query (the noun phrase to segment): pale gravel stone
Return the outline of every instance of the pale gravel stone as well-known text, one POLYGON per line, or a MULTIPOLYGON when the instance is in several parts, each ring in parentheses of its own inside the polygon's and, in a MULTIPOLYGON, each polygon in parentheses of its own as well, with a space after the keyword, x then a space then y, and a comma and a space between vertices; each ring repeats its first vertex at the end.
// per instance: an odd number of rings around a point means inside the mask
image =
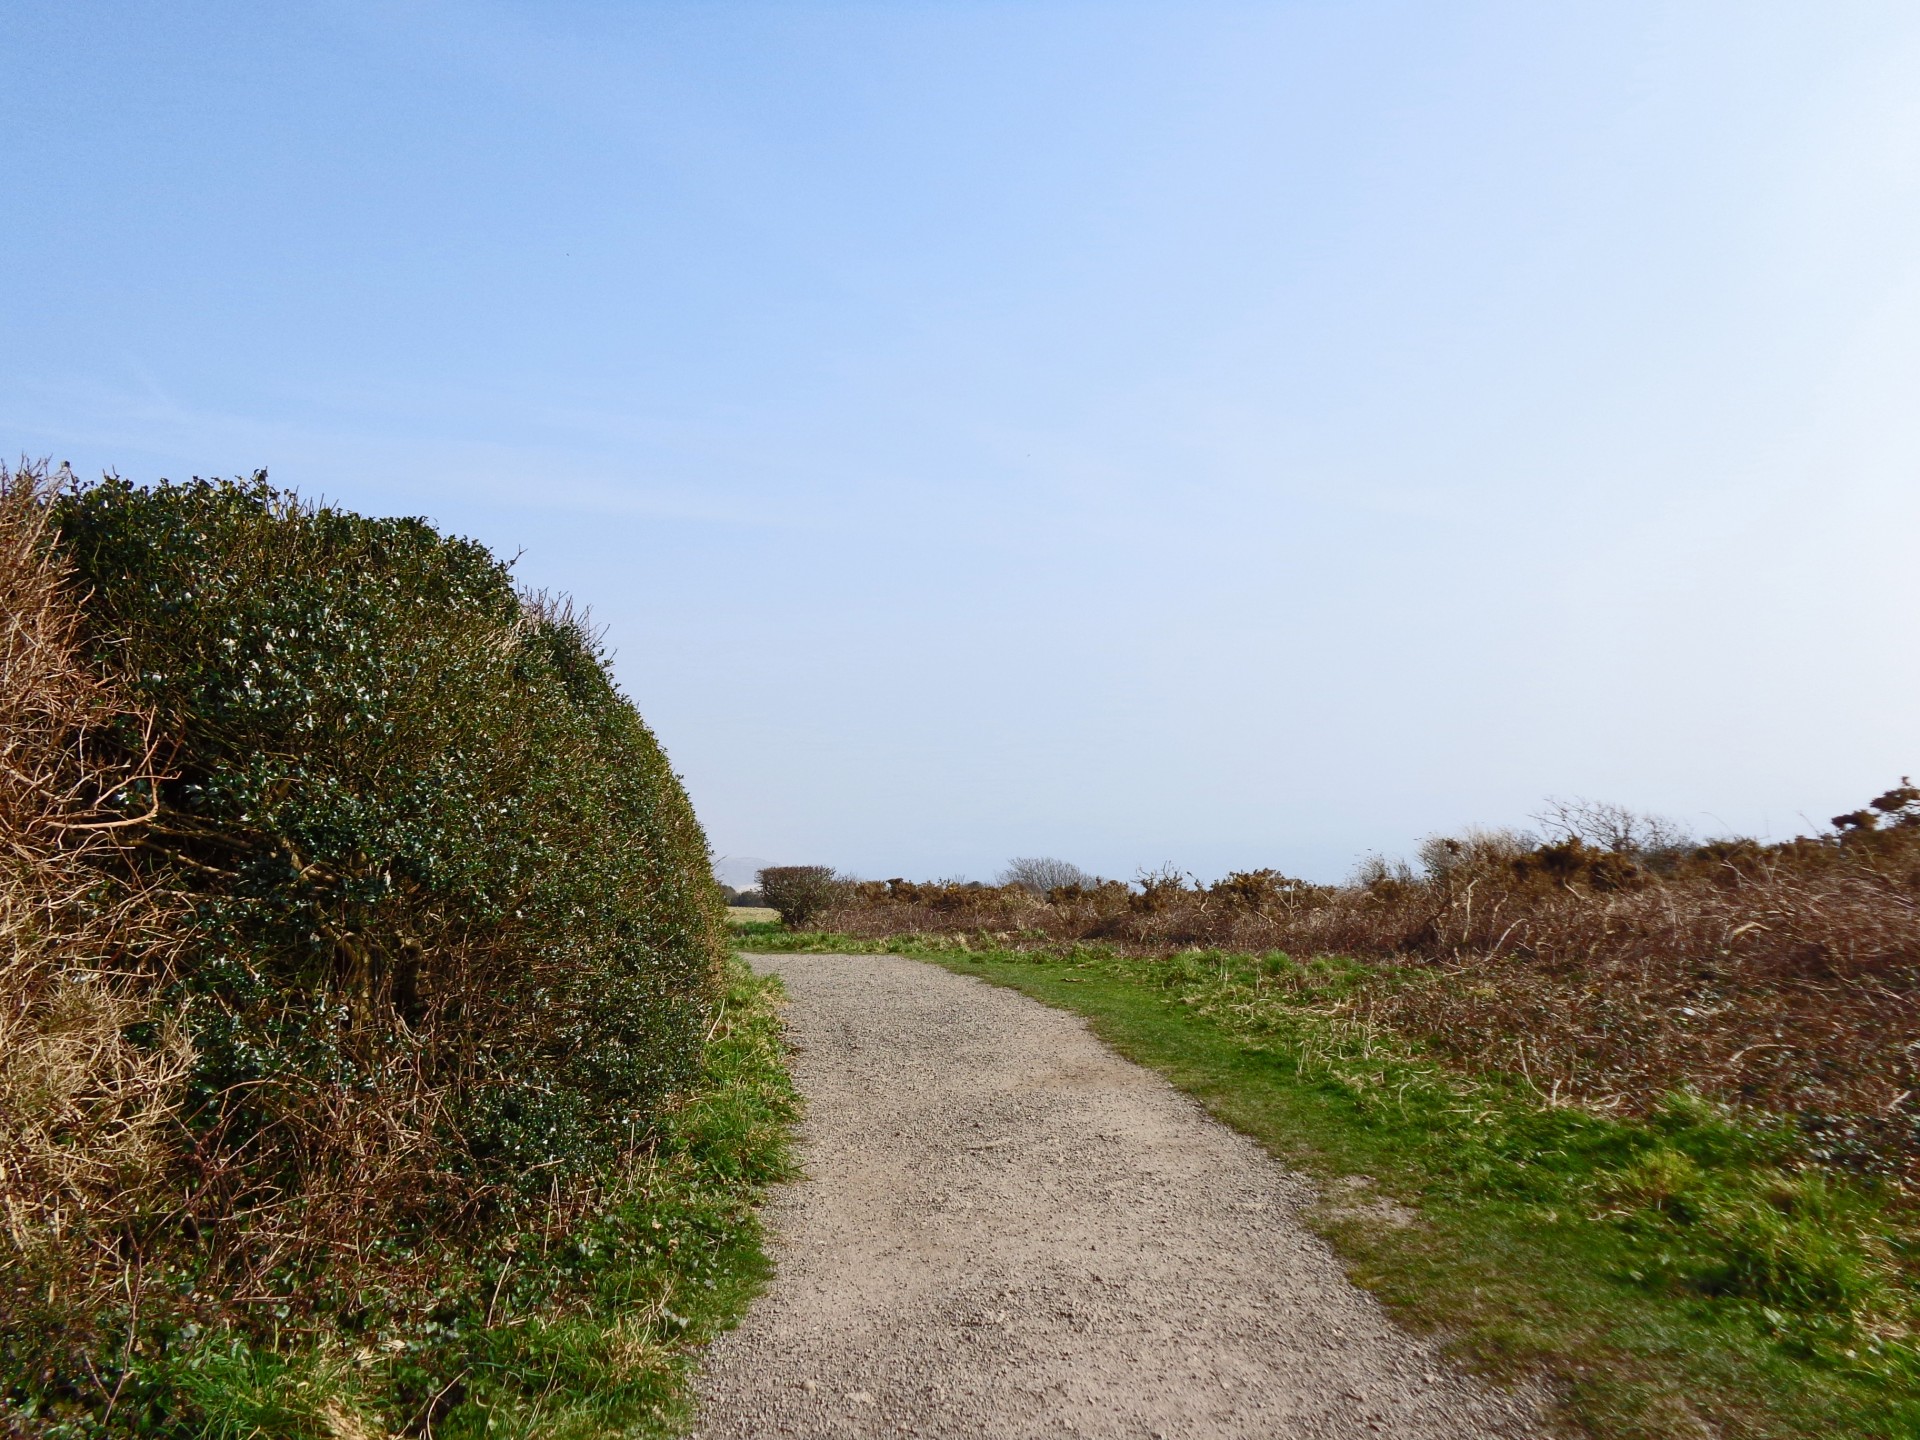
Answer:
POLYGON ((786 981, 795 1076, 809 1104, 801 1139, 807 1179, 782 1189, 767 1210, 778 1275, 739 1328, 714 1342, 698 1383, 700 1440, 911 1435, 953 1440, 1347 1437, 1453 1440, 1543 1434, 1535 1399, 1500 1393, 1457 1372, 1427 1343, 1396 1328, 1298 1218, 1315 1189, 1152 1074, 1113 1055, 1075 1018, 1013 993, 897 956, 752 956, 786 981))

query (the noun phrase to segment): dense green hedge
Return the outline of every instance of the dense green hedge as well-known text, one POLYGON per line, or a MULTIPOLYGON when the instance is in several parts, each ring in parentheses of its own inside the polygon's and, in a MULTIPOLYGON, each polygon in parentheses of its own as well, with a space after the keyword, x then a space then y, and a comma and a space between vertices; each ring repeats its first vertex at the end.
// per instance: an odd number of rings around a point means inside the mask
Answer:
POLYGON ((442 536, 426 523, 305 506, 255 479, 139 487, 113 478, 65 497, 56 513, 64 547, 92 592, 88 616, 99 662, 129 679, 156 723, 164 781, 126 796, 130 813, 158 800, 134 863, 187 900, 190 925, 133 962, 165 967, 162 1006, 183 1020, 198 1055, 183 1109, 183 1166, 175 1225, 195 1237, 204 1281, 273 1292, 293 1282, 309 1304, 328 1304, 321 1274, 358 1293, 368 1264, 568 1191, 645 1137, 658 1104, 693 1072, 722 952, 723 916, 702 832, 663 754, 570 611, 518 595, 506 567, 476 543, 442 536))

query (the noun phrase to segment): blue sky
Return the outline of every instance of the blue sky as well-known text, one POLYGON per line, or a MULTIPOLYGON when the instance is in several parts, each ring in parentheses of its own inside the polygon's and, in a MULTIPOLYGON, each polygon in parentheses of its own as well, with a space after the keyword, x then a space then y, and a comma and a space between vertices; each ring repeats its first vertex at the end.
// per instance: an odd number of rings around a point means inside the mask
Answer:
POLYGON ((685 776, 718 852, 887 875, 990 874, 1011 854, 1053 853, 1116 876, 1169 862, 1205 875, 1263 864, 1322 879, 1462 824, 1523 822, 1547 795, 1599 797, 1676 815, 1705 832, 1796 833, 1920 768, 1920 11, 1907 4, 912 4, 11 4, 0 10, 0 174, 13 211, 0 236, 0 449, 144 479, 250 472, 374 513, 420 513, 513 554, 527 583, 571 591, 607 626, 619 673, 685 776))

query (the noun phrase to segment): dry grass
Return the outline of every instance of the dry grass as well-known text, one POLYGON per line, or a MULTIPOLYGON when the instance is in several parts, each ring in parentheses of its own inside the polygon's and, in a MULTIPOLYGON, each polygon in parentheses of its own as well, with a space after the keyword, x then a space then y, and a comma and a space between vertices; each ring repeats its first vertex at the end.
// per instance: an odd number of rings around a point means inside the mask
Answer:
POLYGON ((179 1157, 172 1132, 192 1051, 175 1028, 154 1019, 147 996, 155 959, 164 957, 167 907, 152 891, 112 882, 102 867, 139 827, 153 785, 152 752, 132 767, 101 761, 99 738, 110 729, 144 734, 140 719, 86 664, 80 649, 80 605, 69 574, 50 546, 44 501, 52 482, 42 469, 0 473, 0 1196, 8 1255, 0 1303, 30 1314, 25 1288, 50 1284, 66 1310, 97 1308, 101 1295, 130 1284, 121 1243, 163 1199, 179 1157), (147 966, 136 972, 127 962, 137 949, 147 966))
POLYGON ((1098 941, 1138 955, 1194 948, 1362 957, 1379 963, 1350 1001, 1353 1016, 1421 1038, 1463 1065, 1525 1076, 1547 1097, 1625 1113, 1645 1113, 1678 1089, 1795 1118, 1822 1159, 1920 1179, 1920 826, 1891 806, 1887 825, 1850 825, 1829 837, 1769 847, 1746 843, 1669 847, 1657 853, 1484 835, 1430 847, 1425 875, 1383 866, 1344 887, 1310 886, 1263 870, 1202 887, 1169 874, 1135 885, 1064 886, 1041 898, 1022 888, 916 885, 901 881, 849 886, 821 927, 866 938, 908 934, 966 936, 970 943, 1017 947, 1098 941))

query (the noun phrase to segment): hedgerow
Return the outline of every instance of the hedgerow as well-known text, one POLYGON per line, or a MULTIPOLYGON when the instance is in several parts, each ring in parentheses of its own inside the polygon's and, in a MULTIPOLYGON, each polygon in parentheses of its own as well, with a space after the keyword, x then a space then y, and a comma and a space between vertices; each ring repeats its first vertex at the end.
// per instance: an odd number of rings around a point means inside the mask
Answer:
POLYGON ((565 1234, 598 1204, 598 1182, 648 1143, 659 1107, 694 1075, 724 952, 722 907, 698 821, 651 732, 609 679, 597 644, 567 606, 518 593, 503 562, 416 519, 376 519, 302 502, 254 479, 138 487, 114 477, 47 502, 72 596, 85 596, 77 645, 120 704, 88 740, 128 777, 103 800, 124 823, 95 867, 99 893, 151 896, 167 924, 119 933, 86 962, 142 1006, 123 1036, 144 1053, 186 1056, 139 1208, 98 1233, 78 1206, 60 1238, 36 1233, 44 1269, 108 1253, 118 1299, 57 1284, 12 1296, 34 1312, 8 1331, 12 1413, 66 1426, 174 1424, 181 1396, 145 1385, 141 1360, 219 1332, 251 1346, 329 1331, 371 1336, 431 1319, 450 1253, 473 1251, 498 1232, 565 1234))

